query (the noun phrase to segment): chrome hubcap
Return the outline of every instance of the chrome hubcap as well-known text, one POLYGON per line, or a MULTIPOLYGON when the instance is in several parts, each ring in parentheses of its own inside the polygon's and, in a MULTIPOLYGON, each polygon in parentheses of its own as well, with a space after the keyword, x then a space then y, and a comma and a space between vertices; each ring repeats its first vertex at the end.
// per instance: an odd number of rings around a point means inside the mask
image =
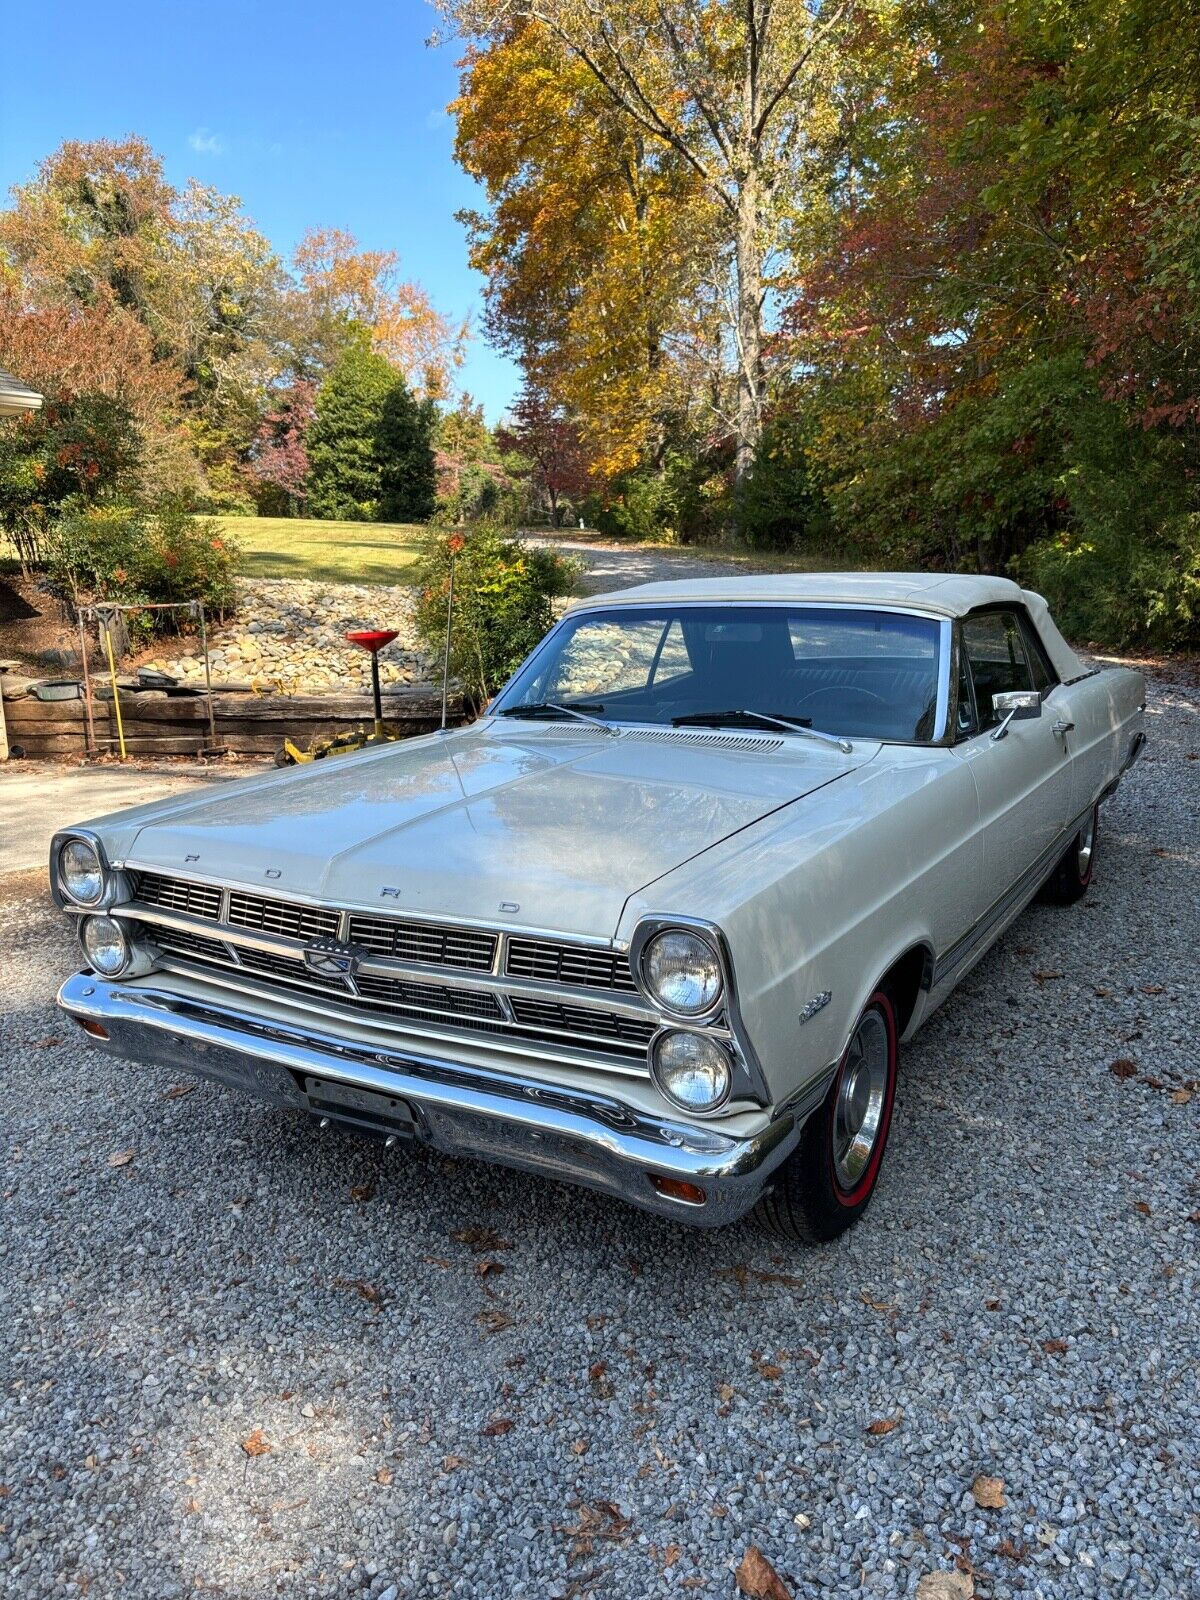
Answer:
POLYGON ((873 1009, 863 1017, 850 1044, 838 1091, 833 1128, 833 1160, 837 1182, 845 1189, 853 1189, 868 1167, 880 1133, 888 1083, 889 1049, 887 1026, 881 1012, 873 1009))
POLYGON ((1095 813, 1093 812, 1079 835, 1079 840, 1077 853, 1078 873, 1081 878, 1085 877, 1089 871, 1094 848, 1095 826, 1095 813))

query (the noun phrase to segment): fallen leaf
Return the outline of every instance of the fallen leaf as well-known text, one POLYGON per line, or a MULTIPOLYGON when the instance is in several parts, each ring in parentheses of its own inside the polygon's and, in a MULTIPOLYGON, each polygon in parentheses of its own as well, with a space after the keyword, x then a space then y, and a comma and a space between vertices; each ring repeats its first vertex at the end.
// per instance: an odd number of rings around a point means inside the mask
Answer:
POLYGON ((389 1467, 382 1467, 375 1473, 375 1481, 382 1486, 390 1486, 394 1479, 394 1473, 389 1467))
POLYGON ((682 1547, 677 1544, 668 1545, 663 1553, 663 1564, 664 1570, 671 1568, 679 1559, 682 1553, 682 1547))
POLYGON ((971 1492, 977 1506, 984 1509, 1000 1510, 1006 1506, 1003 1479, 979 1473, 972 1482, 971 1492))
POLYGON ((486 1335, 495 1335, 514 1325, 514 1319, 499 1307, 486 1309, 478 1314, 475 1319, 476 1323, 486 1335))
POLYGON ((1006 1535, 1001 1540, 997 1547, 997 1553, 1014 1562, 1019 1562, 1025 1558, 1025 1548, 1018 1546, 1006 1535))
POLYGON ((889 1434, 897 1427, 903 1416, 903 1412, 899 1411, 894 1417, 873 1420, 865 1430, 869 1435, 878 1436, 889 1434))
POLYGON ((917 1600, 972 1600, 975 1594, 974 1583, 969 1574, 957 1571, 928 1574, 919 1580, 916 1591, 917 1600))
POLYGON ((1178 1105, 1187 1105, 1192 1099, 1194 1094, 1193 1090, 1186 1088, 1179 1088, 1171 1093, 1169 1097, 1171 1103, 1178 1105))
POLYGON ((441 1466, 442 1471, 448 1473, 464 1466, 468 1464, 467 1459, 459 1455, 452 1454, 442 1457, 441 1466))
POLYGON ((356 1293, 365 1301, 375 1307, 379 1307, 383 1301, 383 1294, 378 1288, 362 1279, 356 1278, 350 1279, 338 1277, 333 1280, 333 1287, 344 1290, 350 1290, 356 1293))
POLYGON ((860 1291, 860 1298, 867 1308, 880 1313, 896 1310, 897 1306, 893 1303, 879 1301, 875 1299, 866 1291, 860 1291))
POLYGON ((1101 998, 1105 998, 1110 996, 1112 992, 1108 987, 1094 987, 1094 995, 1101 998))
POLYGON ((491 1420, 482 1427, 481 1432, 484 1437, 495 1437, 504 1435, 515 1426, 515 1420, 507 1417, 499 1417, 491 1420))
POLYGON ((793 1600, 792 1591, 785 1585, 774 1567, 757 1547, 751 1545, 746 1551, 736 1571, 735 1577, 738 1589, 752 1600, 793 1600))
POLYGON ((488 1258, 477 1262, 474 1269, 477 1275, 483 1277, 503 1273, 505 1269, 504 1264, 497 1260, 488 1258))
POLYGON ((607 1370, 607 1362, 602 1359, 590 1365, 588 1374, 590 1382, 594 1384, 599 1383, 604 1377, 607 1370))
POLYGON ((718 1385, 717 1391, 718 1395, 722 1402, 729 1403, 735 1396, 736 1390, 730 1385, 724 1382, 718 1385))
POLYGON ((176 1100, 184 1097, 194 1091, 197 1085, 191 1082, 173 1085, 161 1096, 165 1100, 176 1100))
POLYGON ((1031 974, 1035 982, 1042 983, 1060 980, 1064 977, 1064 973, 1059 970, 1033 970, 1031 974))
POLYGON ((47 1049, 55 1047, 61 1044, 62 1040, 61 1036, 47 1036, 33 1042, 33 1048, 38 1049, 47 1049))
POLYGON ((471 1226, 451 1231, 451 1238, 463 1245, 473 1252, 479 1254, 512 1248, 511 1242, 504 1238, 493 1228, 482 1226, 471 1226))
POLYGON ((1142 986, 1141 993, 1148 995, 1159 995, 1166 992, 1165 986, 1158 984, 1149 984, 1142 986))
POLYGON ((759 1375, 768 1380, 779 1380, 783 1375, 783 1368, 774 1364, 762 1362, 758 1364, 757 1369, 759 1375))
POLYGON ((255 1458, 271 1452, 273 1447, 264 1437, 262 1426, 255 1428, 246 1439, 242 1441, 241 1448, 248 1457, 255 1458))
POLYGON ((111 1168, 118 1168, 123 1167, 132 1162, 135 1156, 135 1151, 131 1149, 125 1151, 117 1152, 109 1156, 107 1165, 111 1168))
POLYGON ((1046 1354, 1055 1355, 1066 1353, 1069 1347, 1066 1340, 1059 1338, 1050 1338, 1042 1341, 1042 1349, 1046 1354))
POLYGON ((1137 1075, 1138 1069, 1135 1063, 1127 1058, 1118 1058, 1112 1062, 1109 1069, 1111 1073, 1119 1079, 1128 1079, 1137 1075))
POLYGON ((1140 1214, 1144 1216, 1152 1216, 1152 1209, 1148 1202, 1140 1200, 1134 1203, 1134 1209, 1140 1214))
POLYGON ((1194 1224, 1200 1224, 1200 1209, 1198 1209, 1189 1214, 1188 1221, 1194 1224))
POLYGON ((587 1453, 590 1446, 590 1440, 581 1438, 574 1441, 570 1447, 571 1453, 576 1456, 580 1457, 587 1453))
POLYGON ((374 1186, 370 1182, 352 1186, 349 1192, 351 1200, 360 1204, 369 1202, 374 1196, 375 1192, 374 1186))
POLYGON ((423 1263, 432 1265, 442 1269, 449 1269, 452 1264, 449 1259, 441 1257, 427 1256, 422 1256, 418 1258, 423 1263))
POLYGON ((1002 1302, 998 1299, 993 1298, 984 1301, 985 1310, 994 1311, 998 1311, 1001 1307, 1002 1302))

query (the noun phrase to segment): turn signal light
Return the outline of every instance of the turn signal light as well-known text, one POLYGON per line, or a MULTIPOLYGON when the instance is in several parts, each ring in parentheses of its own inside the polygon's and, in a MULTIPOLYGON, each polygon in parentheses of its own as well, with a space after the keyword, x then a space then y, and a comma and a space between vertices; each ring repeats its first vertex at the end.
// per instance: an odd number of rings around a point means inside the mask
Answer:
POLYGON ((693 1183, 677 1178, 653 1174, 649 1174, 651 1183, 659 1193, 668 1198, 692 1205, 703 1205, 707 1199, 704 1189, 693 1183))
POLYGON ((88 1034, 101 1039, 106 1039, 110 1037, 106 1028, 97 1021, 76 1016, 72 1019, 88 1034))

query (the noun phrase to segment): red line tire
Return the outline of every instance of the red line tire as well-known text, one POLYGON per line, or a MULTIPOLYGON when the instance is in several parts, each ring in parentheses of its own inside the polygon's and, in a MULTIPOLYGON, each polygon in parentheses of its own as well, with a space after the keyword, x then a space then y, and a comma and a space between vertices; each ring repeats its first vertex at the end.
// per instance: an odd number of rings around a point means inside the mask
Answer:
POLYGON ((870 997, 860 1016, 824 1103, 808 1120, 796 1148, 777 1174, 773 1190, 760 1200, 753 1215, 767 1231, 789 1242, 811 1244, 828 1242, 848 1230, 865 1212, 876 1188, 890 1130, 897 1081, 898 1035, 894 1006, 890 995, 880 988, 870 997))
POLYGON ((1039 899, 1047 903, 1064 906, 1076 903, 1085 895, 1093 877, 1099 834, 1099 804, 1097 803, 1078 833, 1068 846, 1048 879, 1039 892, 1039 899))

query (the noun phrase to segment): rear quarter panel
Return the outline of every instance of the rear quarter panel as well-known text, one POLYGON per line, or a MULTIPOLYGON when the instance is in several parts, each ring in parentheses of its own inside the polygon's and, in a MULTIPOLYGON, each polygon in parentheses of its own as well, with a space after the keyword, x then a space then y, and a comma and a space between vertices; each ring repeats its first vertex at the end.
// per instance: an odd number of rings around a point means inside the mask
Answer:
POLYGON ((919 946, 934 954, 962 935, 970 920, 970 900, 963 888, 982 868, 977 795, 970 772, 952 749, 886 747, 866 766, 764 820, 638 892, 625 904, 618 935, 625 942, 644 914, 704 917, 720 925, 729 943, 742 1015, 776 1102, 786 1099, 840 1057, 859 1014, 881 976, 901 956, 919 946), (828 992, 830 998, 806 1023, 799 1020, 805 1005, 828 992))
POLYGON ((1122 771, 1129 758, 1132 743, 1144 725, 1145 684, 1142 673, 1125 667, 1105 668, 1066 688, 1075 728, 1067 737, 1072 759, 1072 811, 1077 816, 1093 804, 1122 771))

